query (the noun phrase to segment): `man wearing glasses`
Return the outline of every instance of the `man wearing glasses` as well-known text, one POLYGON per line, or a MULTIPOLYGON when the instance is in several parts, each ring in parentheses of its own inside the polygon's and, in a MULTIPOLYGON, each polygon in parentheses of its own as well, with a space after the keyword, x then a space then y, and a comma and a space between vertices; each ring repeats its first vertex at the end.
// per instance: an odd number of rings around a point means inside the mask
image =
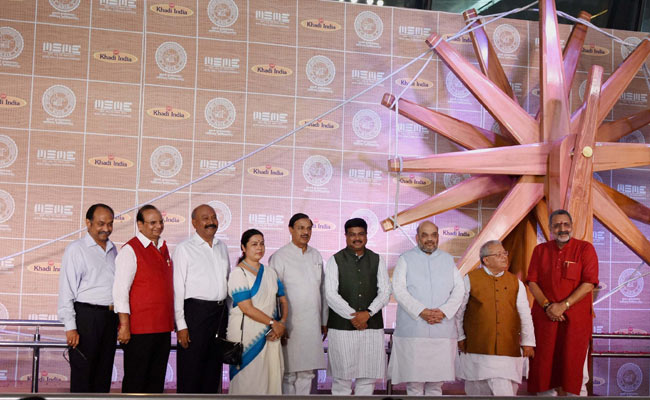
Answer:
POLYGON ((106 204, 94 204, 87 210, 86 217, 87 235, 70 243, 65 249, 59 281, 58 317, 64 323, 67 343, 69 347, 70 377, 70 391, 79 393, 109 392, 116 346, 118 320, 113 311, 112 289, 115 271, 116 248, 109 238, 113 229, 114 211, 106 204))
POLYGON ((393 293, 398 303, 397 316, 393 341, 393 347, 389 367, 389 377, 394 385, 405 381, 407 394, 413 396, 441 396, 444 381, 455 381, 455 363, 457 351, 457 330, 454 318, 463 298, 464 290, 463 280, 455 264, 452 256, 438 248, 439 236, 437 226, 429 221, 424 221, 417 228, 417 246, 401 255, 394 270, 392 280, 393 293))
POLYGON ((592 290, 598 283, 598 258, 592 243, 572 238, 572 218, 567 211, 559 209, 550 214, 549 221, 550 231, 553 240, 536 246, 532 255, 527 278, 530 290, 535 299, 532 310, 532 314, 537 342, 537 352, 531 363, 528 390, 543 395, 557 395, 559 389, 568 394, 587 396, 586 385, 588 381, 587 358, 588 348, 593 328, 592 309, 592 290))
POLYGON ((466 394, 477 396, 515 396, 522 379, 525 357, 534 357, 535 335, 526 290, 522 282, 513 274, 508 271, 508 253, 497 239, 484 243, 480 250, 480 260, 483 267, 475 270, 465 276, 465 294, 461 308, 456 317, 459 334, 459 347, 461 353, 458 364, 458 377, 464 379, 466 394))

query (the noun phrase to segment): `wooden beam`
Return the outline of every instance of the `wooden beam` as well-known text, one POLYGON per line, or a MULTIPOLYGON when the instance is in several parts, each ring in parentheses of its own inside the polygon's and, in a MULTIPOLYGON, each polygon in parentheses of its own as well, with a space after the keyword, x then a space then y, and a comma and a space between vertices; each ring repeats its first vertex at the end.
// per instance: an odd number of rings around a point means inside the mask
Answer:
POLYGON ((571 163, 571 157, 576 138, 576 135, 568 135, 552 143, 550 153, 549 151, 546 191, 546 198, 548 203, 549 211, 553 211, 564 207, 569 184, 569 175, 571 163))
POLYGON ((623 243, 646 263, 650 265, 650 243, 643 233, 638 229, 615 202, 608 196, 606 191, 599 185, 593 185, 593 204, 595 217, 623 243))
MULTIPOLYGON (((587 25, 576 23, 573 27, 570 34, 563 51, 563 59, 565 79, 565 90, 567 94, 570 92, 584 44, 588 28, 587 25)), ((591 20, 591 14, 585 11, 580 11, 578 18, 588 22, 591 20)))
POLYGON ((535 208, 534 212, 538 222, 538 225, 540 228, 546 241, 549 241, 551 238, 549 224, 548 222, 550 213, 548 211, 548 206, 546 200, 542 198, 538 203, 535 208))
MULTIPOLYGON (((604 83, 602 89, 598 118, 597 119, 597 124, 601 123, 619 99, 622 94, 646 60, 650 52, 650 41, 644 39, 638 46, 604 83)), ((572 132, 577 130, 583 113, 585 108, 585 103, 579 109, 574 112, 571 119, 571 128, 572 132)))
POLYGON ((479 257, 479 251, 482 244, 489 240, 503 240, 514 228, 535 206, 542 198, 544 194, 544 184, 533 177, 529 176, 523 176, 519 180, 512 188, 505 197, 488 222, 477 236, 473 243, 469 246, 459 261, 457 266, 463 275, 477 267, 480 262, 479 257))
POLYGON ((537 220, 533 212, 527 214, 524 218, 515 228, 503 241, 503 245, 509 253, 509 271, 518 276, 522 281, 526 280, 528 268, 534 247, 537 245, 537 220))
POLYGON ((591 185, 598 185, 602 191, 606 193, 621 209, 628 217, 646 224, 650 224, 650 208, 649 208, 635 200, 634 200, 612 188, 594 179, 591 185))
POLYGON ((585 91, 586 106, 580 130, 577 134, 576 143, 570 169, 568 190, 564 208, 573 216, 573 237, 589 241, 593 239, 593 214, 591 200, 591 186, 593 171, 593 151, 597 127, 595 120, 598 110, 603 70, 601 66, 593 65, 587 79, 587 87, 585 91))
POLYGON ((599 127, 596 140, 600 142, 616 142, 621 138, 632 132, 645 126, 650 123, 650 109, 647 109, 611 122, 605 122, 599 127))
POLYGON ((540 129, 542 141, 553 142, 570 133, 570 121, 569 106, 565 84, 564 67, 561 50, 559 31, 554 0, 539 0, 540 21, 539 25, 540 51, 540 87, 541 91, 540 102, 540 110, 541 114, 540 129))
POLYGON ((594 160, 593 168, 595 172, 599 171, 626 168, 638 167, 650 165, 650 144, 624 143, 603 143, 597 142, 594 148, 594 160))
MULTIPOLYGON (((545 175, 547 171, 547 162, 551 144, 539 143, 538 144, 522 145, 457 152, 445 153, 422 157, 402 158, 402 171, 409 172, 446 172, 480 174, 534 175, 545 175)), ((392 171, 400 171, 400 159, 389 159, 388 168, 392 171)))
MULTIPOLYGON (((516 102, 501 90, 463 57, 445 41, 441 40, 435 48, 436 52, 449 68, 494 118, 497 122, 505 126, 519 144, 527 144, 539 142, 539 127, 537 122, 516 102)), ((433 34, 425 41, 432 48, 441 38, 438 34, 433 34)))
MULTIPOLYGON (((512 145, 514 143, 491 131, 457 119, 442 113, 432 110, 408 100, 400 98, 399 103, 399 114, 433 131, 442 135, 455 143, 468 149, 474 149, 489 148, 495 146, 512 145)), ((395 96, 386 92, 381 103, 386 107, 395 111, 395 96)))
MULTIPOLYGON (((397 220, 400 225, 406 225, 431 216, 472 203, 486 197, 500 193, 505 192, 511 188, 513 181, 511 177, 501 175, 491 176, 483 175, 481 176, 473 176, 444 191, 437 194, 409 208, 398 213, 397 220)), ((394 229, 394 225, 391 218, 387 218, 381 222, 382 230, 387 231, 394 229)))

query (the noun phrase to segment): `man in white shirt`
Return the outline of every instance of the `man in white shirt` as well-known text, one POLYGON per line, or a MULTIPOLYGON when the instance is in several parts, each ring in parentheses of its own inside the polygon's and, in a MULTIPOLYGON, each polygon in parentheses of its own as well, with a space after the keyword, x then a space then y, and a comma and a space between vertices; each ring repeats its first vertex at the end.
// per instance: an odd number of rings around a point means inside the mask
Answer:
POLYGON ((353 218, 345 222, 346 248, 338 252, 327 261, 325 276, 325 289, 327 301, 330 309, 327 322, 329 339, 328 354, 330 374, 333 378, 332 395, 350 395, 352 391, 352 383, 355 379, 354 395, 372 395, 376 380, 385 378, 386 358, 382 309, 389 302, 390 292, 390 284, 384 258, 366 248, 367 240, 367 224, 362 218, 353 218))
POLYGON ((173 267, 165 241, 160 238, 164 228, 162 214, 152 205, 145 205, 139 209, 136 218, 139 232, 123 246, 115 261, 116 269, 113 293, 115 309, 119 317, 118 341, 124 345, 124 373, 122 393, 163 393, 166 370, 171 344, 171 332, 174 328, 173 267))
POLYGON ((480 250, 480 259, 483 267, 470 272, 465 278, 465 294, 461 308, 457 315, 457 324, 459 332, 459 348, 462 352, 458 364, 457 376, 465 381, 465 390, 468 395, 485 396, 515 396, 522 377, 526 357, 534 357, 535 337, 529 302, 524 285, 516 276, 508 271, 508 253, 497 239, 485 243, 480 250))
POLYGON ((227 294, 227 283, 230 267, 227 245, 214 237, 219 227, 215 210, 209 205, 203 204, 192 210, 192 224, 196 232, 189 238, 177 245, 172 257, 174 265, 174 298, 175 318, 179 347, 177 351, 177 393, 219 393, 221 388, 222 364, 222 355, 215 339, 216 333, 225 338, 228 313, 225 301, 227 294))
POLYGON ((113 210, 105 204, 94 204, 87 210, 86 217, 87 235, 70 243, 65 250, 59 280, 58 317, 64 323, 71 371, 70 382, 70 392, 86 393, 95 392, 109 392, 116 346, 117 330, 117 317, 113 312, 112 286, 114 281, 116 248, 109 238, 112 232, 114 215, 113 210))
POLYGON ((438 227, 430 221, 424 221, 417 228, 417 246, 401 255, 394 270, 392 280, 393 293, 398 303, 398 308, 389 368, 389 376, 394 384, 406 382, 407 395, 418 396, 442 396, 442 386, 445 381, 455 381, 454 369, 457 352, 457 331, 454 317, 462 302, 464 291, 463 279, 456 267, 452 256, 438 248, 439 238, 438 227))
POLYGON ((306 214, 296 213, 289 221, 290 242, 276 251, 271 257, 269 263, 283 283, 288 299, 290 311, 286 326, 287 332, 286 344, 283 348, 285 367, 282 389, 283 394, 291 394, 306 395, 310 394, 311 384, 315 375, 314 370, 326 367, 321 335, 327 333, 327 305, 322 297, 323 281, 323 262, 321 254, 314 248, 308 245, 311 237, 313 223, 306 214))

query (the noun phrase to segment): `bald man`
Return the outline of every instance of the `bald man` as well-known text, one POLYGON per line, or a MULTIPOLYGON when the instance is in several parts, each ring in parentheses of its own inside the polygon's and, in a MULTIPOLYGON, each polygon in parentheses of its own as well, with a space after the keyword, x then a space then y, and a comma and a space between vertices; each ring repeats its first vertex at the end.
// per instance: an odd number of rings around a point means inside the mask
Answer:
POLYGON ((204 204, 195 208, 191 214, 193 227, 197 231, 189 238, 177 245, 172 257, 174 265, 174 307, 178 341, 177 362, 177 372, 178 376, 177 393, 219 393, 221 388, 222 354, 214 339, 216 334, 224 336, 226 331, 227 311, 225 301, 227 294, 227 281, 230 265, 227 247, 225 243, 215 238, 218 227, 218 221, 214 208, 204 204))
POLYGON ((393 384, 406 382, 407 394, 417 396, 438 396, 442 394, 442 386, 444 381, 455 381, 455 363, 457 352, 457 329, 454 318, 463 300, 464 290, 463 280, 455 265, 452 256, 438 248, 439 239, 437 226, 431 222, 425 221, 418 226, 416 238, 418 245, 401 255, 394 270, 392 280, 393 293, 398 303, 397 317, 393 339, 393 347, 388 369, 388 374, 393 384))

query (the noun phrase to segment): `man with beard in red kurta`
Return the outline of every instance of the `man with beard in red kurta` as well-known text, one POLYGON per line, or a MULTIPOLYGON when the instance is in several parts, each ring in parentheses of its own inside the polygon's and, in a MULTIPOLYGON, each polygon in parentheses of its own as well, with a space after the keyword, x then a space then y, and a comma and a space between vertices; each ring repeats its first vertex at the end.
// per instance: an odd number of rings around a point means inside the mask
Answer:
POLYGON ((531 362, 528 383, 528 391, 542 395, 553 396, 563 392, 570 394, 587 396, 586 385, 588 378, 586 363, 589 343, 592 332, 592 290, 598 283, 598 259, 593 245, 588 242, 572 238, 572 218, 566 210, 556 210, 550 215, 549 222, 551 235, 554 240, 536 246, 532 255, 527 279, 530 290, 536 300, 532 309, 532 315, 537 343, 536 353, 531 362))

